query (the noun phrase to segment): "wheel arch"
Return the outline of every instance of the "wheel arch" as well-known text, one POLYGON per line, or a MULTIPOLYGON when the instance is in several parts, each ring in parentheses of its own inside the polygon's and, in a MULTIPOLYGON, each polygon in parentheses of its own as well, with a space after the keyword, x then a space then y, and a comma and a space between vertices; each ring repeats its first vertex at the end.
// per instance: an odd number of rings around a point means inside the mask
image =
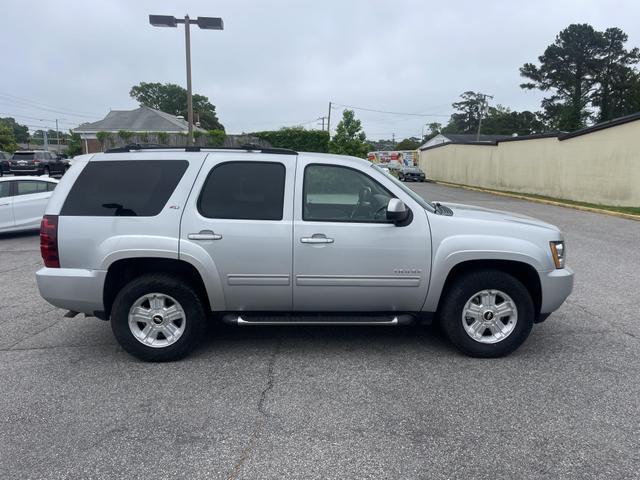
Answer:
POLYGON ((529 292, 533 300, 536 322, 539 319, 542 302, 542 290, 540 278, 536 269, 530 264, 522 261, 501 259, 476 259, 459 262, 450 269, 442 286, 439 296, 436 311, 439 311, 442 304, 442 300, 449 287, 459 277, 470 272, 485 270, 495 270, 507 273, 518 279, 525 287, 529 292))
POLYGON ((168 274, 180 278, 194 287, 208 311, 212 310, 212 299, 209 295, 202 276, 198 269, 192 264, 186 261, 177 259, 157 257, 133 257, 116 260, 108 266, 103 289, 104 319, 108 319, 111 313, 111 309, 116 296, 123 286, 135 278, 145 274, 154 273, 168 274))

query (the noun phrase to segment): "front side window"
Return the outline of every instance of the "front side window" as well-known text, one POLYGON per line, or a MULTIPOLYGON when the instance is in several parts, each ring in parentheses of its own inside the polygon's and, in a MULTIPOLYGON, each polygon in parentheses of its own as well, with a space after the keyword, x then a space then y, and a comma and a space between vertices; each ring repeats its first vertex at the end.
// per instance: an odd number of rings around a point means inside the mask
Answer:
POLYGON ((204 217, 223 219, 267 220, 282 220, 283 214, 285 180, 286 170, 282 163, 262 162, 227 162, 215 166, 210 172, 204 183, 198 202, 198 210, 204 217))
POLYGON ((184 160, 130 160, 126 161, 96 161, 88 163, 77 178, 67 197, 61 211, 61 215, 76 216, 156 216, 162 211, 181 179, 188 166, 188 162, 184 160))
POLYGON ((47 192, 47 182, 35 181, 17 181, 16 183, 17 187, 16 191, 16 195, 23 195, 47 192))
POLYGON ((331 165, 313 164, 305 167, 303 195, 303 220, 308 221, 369 222, 386 222, 386 208, 390 199, 395 197, 387 189, 367 175, 351 168, 331 165))

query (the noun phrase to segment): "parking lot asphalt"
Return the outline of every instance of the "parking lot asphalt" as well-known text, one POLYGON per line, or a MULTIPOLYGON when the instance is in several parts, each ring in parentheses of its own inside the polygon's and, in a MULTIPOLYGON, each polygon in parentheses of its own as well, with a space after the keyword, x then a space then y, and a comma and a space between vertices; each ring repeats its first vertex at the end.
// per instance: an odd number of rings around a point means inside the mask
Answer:
POLYGON ((485 360, 468 358, 458 353, 434 327, 213 327, 200 348, 189 358, 172 364, 146 364, 131 358, 116 345, 108 323, 89 318, 67 319, 38 296, 34 275, 40 264, 37 235, 0 236, 0 479, 129 478, 348 479, 352 478, 623 479, 640 478, 640 222, 426 183, 412 186, 427 199, 471 204, 514 211, 541 218, 564 229, 568 247, 568 263, 576 272, 575 291, 566 303, 544 323, 535 326, 528 341, 508 358, 485 360))

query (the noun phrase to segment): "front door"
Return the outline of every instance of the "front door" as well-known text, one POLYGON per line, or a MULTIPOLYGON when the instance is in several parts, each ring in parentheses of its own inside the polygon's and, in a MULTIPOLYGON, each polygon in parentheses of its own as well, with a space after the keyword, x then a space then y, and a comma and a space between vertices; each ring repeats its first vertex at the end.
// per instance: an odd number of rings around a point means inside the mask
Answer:
MULTIPOLYGON (((220 154, 210 152, 196 180, 181 225, 181 252, 191 251, 190 255, 206 254, 211 257, 221 284, 225 301, 224 309, 231 311, 289 311, 292 307, 292 233, 293 187, 296 156, 259 154, 239 156, 238 160, 229 160, 228 152, 224 154, 225 160, 220 160, 220 154)), ((222 308, 218 305, 212 305, 217 310, 222 308)))
POLYGON ((357 168, 347 167, 332 159, 322 163, 302 159, 298 161, 294 222, 294 309, 310 311, 420 311, 426 297, 431 263, 431 246, 430 233, 426 212, 382 172, 368 166, 357 168), (412 221, 402 227, 386 221, 386 208, 389 198, 400 198, 412 211, 412 221))

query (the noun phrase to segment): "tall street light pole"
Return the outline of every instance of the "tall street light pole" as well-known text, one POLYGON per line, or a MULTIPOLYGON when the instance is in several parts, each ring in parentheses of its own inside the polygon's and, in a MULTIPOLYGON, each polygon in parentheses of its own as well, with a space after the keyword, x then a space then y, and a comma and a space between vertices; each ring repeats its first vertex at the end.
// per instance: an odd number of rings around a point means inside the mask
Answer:
POLYGON ((187 99, 188 121, 188 130, 187 145, 193 145, 193 113, 192 90, 191 69, 190 28, 190 24, 197 24, 199 28, 213 30, 223 30, 224 26, 222 18, 216 17, 199 17, 195 20, 191 20, 189 16, 185 15, 184 19, 177 18, 172 16, 158 15, 149 15, 149 22, 152 26, 159 27, 177 27, 178 24, 185 24, 185 30, 186 67, 187 81, 187 99))

